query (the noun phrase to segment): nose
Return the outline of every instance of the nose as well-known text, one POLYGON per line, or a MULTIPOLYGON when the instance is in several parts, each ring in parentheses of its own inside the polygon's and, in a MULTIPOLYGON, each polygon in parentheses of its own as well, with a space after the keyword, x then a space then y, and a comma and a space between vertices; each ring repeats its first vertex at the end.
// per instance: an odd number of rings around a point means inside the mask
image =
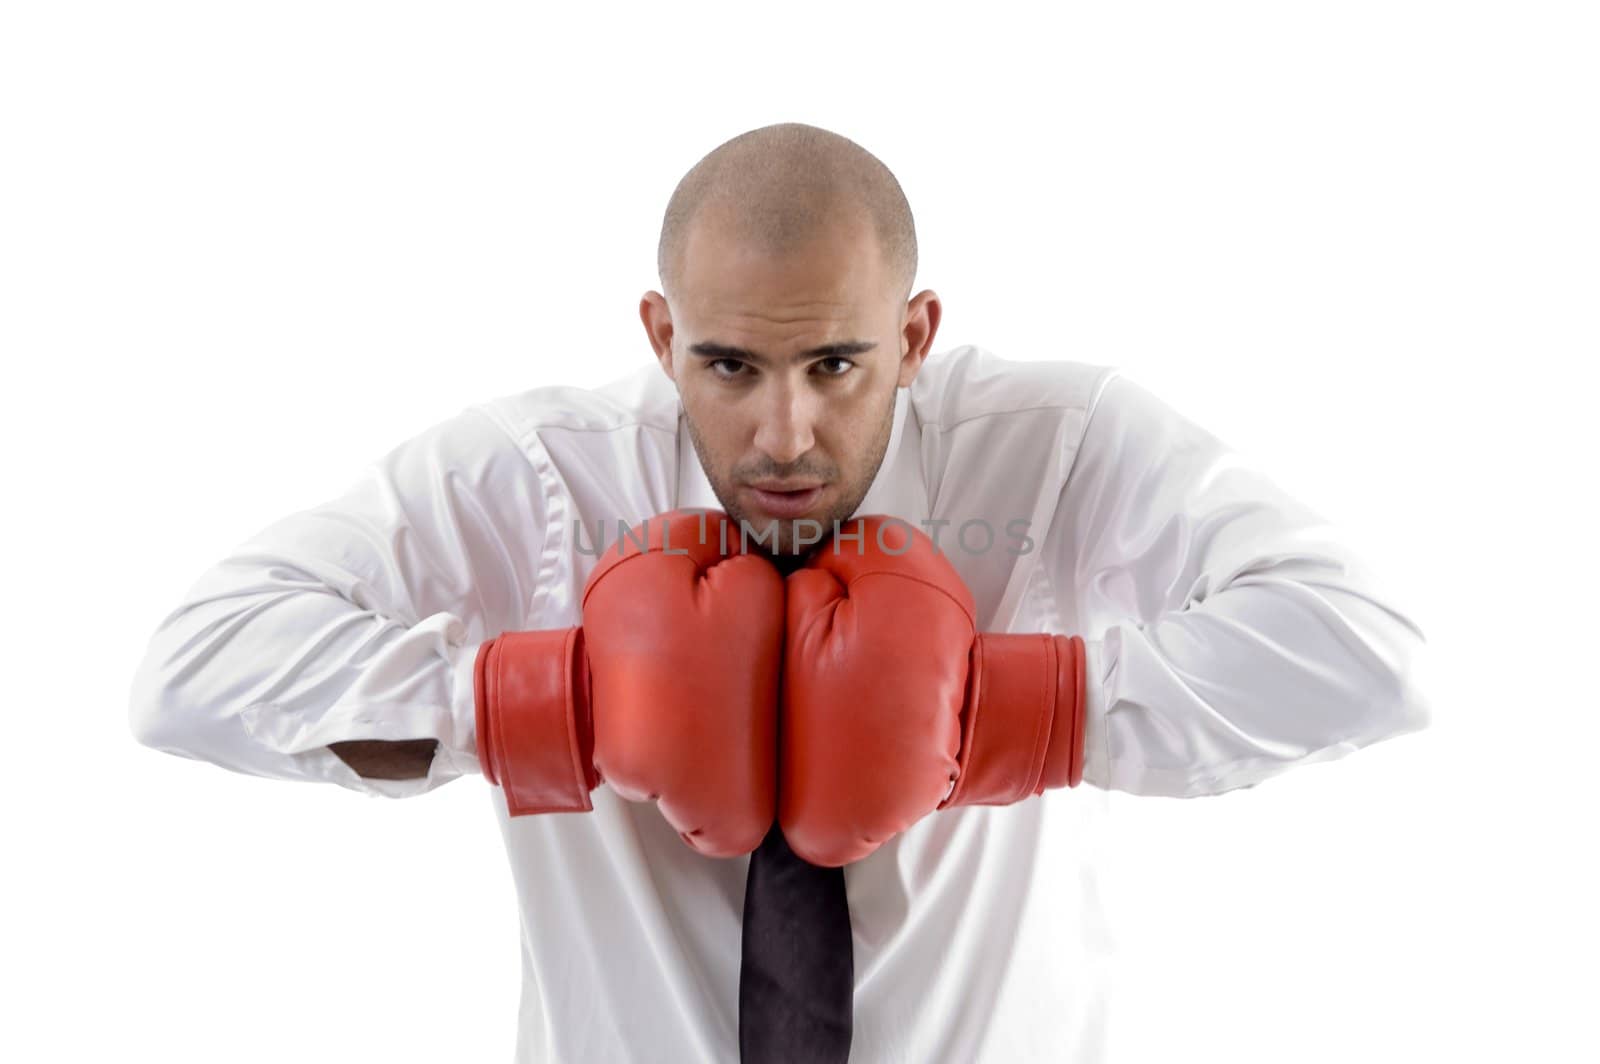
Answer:
POLYGON ((805 387, 798 387, 778 379, 771 386, 763 402, 754 445, 780 466, 795 461, 814 447, 813 430, 816 398, 805 387))

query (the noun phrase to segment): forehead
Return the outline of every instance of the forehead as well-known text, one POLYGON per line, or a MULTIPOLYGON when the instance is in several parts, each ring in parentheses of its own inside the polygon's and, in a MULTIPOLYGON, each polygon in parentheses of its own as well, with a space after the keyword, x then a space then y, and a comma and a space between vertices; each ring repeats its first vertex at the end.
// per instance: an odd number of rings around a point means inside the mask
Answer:
POLYGON ((883 273, 877 241, 867 226, 836 224, 812 236, 797 246, 777 252, 710 221, 692 226, 685 242, 678 302, 691 330, 697 323, 712 329, 721 323, 746 325, 753 328, 829 320, 856 320, 877 311, 883 299, 883 273))

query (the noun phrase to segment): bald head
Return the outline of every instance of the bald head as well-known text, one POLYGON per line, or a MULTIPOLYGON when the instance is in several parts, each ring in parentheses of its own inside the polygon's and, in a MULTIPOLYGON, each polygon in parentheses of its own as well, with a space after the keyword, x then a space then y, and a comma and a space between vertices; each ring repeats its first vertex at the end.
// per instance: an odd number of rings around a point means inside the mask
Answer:
POLYGON ((702 158, 680 181, 668 203, 658 245, 658 269, 663 291, 670 301, 678 295, 683 274, 683 257, 693 225, 713 225, 731 238, 757 252, 782 257, 835 230, 862 227, 876 234, 890 290, 883 295, 905 301, 916 274, 917 246, 911 210, 893 173, 870 153, 846 137, 798 122, 761 127, 729 140, 702 158))

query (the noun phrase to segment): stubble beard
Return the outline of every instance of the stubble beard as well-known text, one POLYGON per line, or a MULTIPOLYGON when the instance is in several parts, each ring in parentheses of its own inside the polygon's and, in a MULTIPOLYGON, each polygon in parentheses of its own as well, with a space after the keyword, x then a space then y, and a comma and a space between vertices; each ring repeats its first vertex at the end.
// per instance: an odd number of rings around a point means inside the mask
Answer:
MULTIPOLYGON (((898 386, 890 390, 885 411, 871 445, 872 457, 865 474, 823 515, 790 520, 773 518, 758 522, 736 503, 737 485, 719 483, 719 478, 711 475, 712 463, 694 420, 685 413, 692 444, 713 491, 724 510, 739 528, 746 530, 746 546, 765 553, 785 572, 796 568, 821 545, 808 542, 817 532, 809 523, 796 527, 798 521, 818 522, 824 543, 835 527, 852 517, 872 485, 883 462, 892 433, 898 386), (804 532, 808 541, 800 554, 796 552, 797 532, 804 532)), ((729 550, 736 549, 730 539, 729 550)))

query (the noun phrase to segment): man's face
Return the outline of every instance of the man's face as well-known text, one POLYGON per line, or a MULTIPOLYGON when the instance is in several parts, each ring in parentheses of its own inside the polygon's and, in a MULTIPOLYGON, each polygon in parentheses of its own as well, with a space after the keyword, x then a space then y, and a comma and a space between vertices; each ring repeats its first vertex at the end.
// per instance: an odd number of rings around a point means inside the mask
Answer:
POLYGON ((940 311, 936 295, 925 291, 905 306, 888 287, 871 229, 842 226, 782 259, 764 255, 723 236, 721 227, 709 222, 697 224, 689 235, 678 293, 670 310, 660 295, 648 292, 639 309, 661 364, 678 389, 695 449, 723 510, 766 538, 757 546, 783 556, 796 552, 796 535, 815 540, 816 527, 795 525, 796 520, 816 521, 824 536, 855 513, 882 463, 893 425, 896 389, 910 384, 930 348, 940 311))

